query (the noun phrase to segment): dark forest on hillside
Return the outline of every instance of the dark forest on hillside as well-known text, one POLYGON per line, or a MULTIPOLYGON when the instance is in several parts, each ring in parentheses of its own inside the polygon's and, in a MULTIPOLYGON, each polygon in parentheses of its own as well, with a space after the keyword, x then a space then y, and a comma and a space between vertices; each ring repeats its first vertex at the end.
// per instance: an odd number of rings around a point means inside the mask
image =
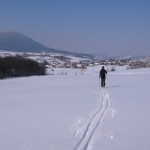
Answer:
POLYGON ((8 56, 10 57, 0 58, 0 79, 2 79, 8 77, 19 77, 24 76, 41 75, 45 75, 45 67, 40 64, 39 63, 32 60, 23 58, 19 56, 14 56, 16 57, 8 56))

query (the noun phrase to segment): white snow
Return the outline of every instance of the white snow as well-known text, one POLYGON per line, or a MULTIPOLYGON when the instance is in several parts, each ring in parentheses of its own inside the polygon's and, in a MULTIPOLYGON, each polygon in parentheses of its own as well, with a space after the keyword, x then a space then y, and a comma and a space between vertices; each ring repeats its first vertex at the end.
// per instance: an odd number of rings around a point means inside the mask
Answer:
MULTIPOLYGON (((53 76, 49 70, 47 76, 35 76, 0 80, 0 150, 150 150, 150 144, 149 139, 150 135, 150 91, 150 68, 145 69, 125 70, 126 67, 116 67, 116 72, 108 72, 106 83, 106 88, 102 89, 99 85, 99 81, 98 74, 100 66, 92 67, 84 71, 79 69, 55 69, 53 76)), ((109 70, 109 66, 105 68, 109 70)))

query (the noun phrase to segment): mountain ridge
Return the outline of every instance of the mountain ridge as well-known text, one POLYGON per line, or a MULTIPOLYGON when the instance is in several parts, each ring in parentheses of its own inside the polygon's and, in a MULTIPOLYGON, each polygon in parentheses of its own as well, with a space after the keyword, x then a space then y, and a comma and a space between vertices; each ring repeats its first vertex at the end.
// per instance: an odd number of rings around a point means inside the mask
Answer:
POLYGON ((81 57, 88 57, 92 58, 95 56, 90 54, 85 54, 72 52, 61 50, 59 50, 51 48, 45 46, 39 42, 34 41, 33 39, 21 33, 17 32, 12 32, 6 31, 8 32, 0 32, 0 50, 3 50, 17 52, 43 52, 43 51, 47 52, 58 53, 66 55, 71 55, 81 57))

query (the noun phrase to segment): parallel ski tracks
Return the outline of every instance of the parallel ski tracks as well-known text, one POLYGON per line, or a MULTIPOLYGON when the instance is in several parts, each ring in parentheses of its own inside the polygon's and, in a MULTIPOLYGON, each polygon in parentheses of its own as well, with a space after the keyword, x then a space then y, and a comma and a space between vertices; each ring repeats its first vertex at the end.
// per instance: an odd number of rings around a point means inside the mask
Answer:
POLYGON ((100 124, 101 123, 106 112, 109 105, 109 98, 107 93, 105 89, 103 87, 101 90, 102 97, 102 101, 101 104, 98 109, 89 121, 87 125, 86 126, 85 130, 82 136, 78 142, 75 146, 73 150, 87 150, 90 145, 90 142, 97 128, 100 124))

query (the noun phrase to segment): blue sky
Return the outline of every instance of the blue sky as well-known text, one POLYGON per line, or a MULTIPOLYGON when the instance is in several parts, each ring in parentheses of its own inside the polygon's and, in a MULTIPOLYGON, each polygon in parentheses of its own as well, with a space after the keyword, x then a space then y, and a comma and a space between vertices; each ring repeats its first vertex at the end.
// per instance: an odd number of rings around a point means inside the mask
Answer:
POLYGON ((100 54, 101 53, 110 55, 146 54, 150 54, 150 0, 0 0, 0 17, 1 21, 0 26, 0 31, 16 31, 20 32, 45 45, 46 46, 62 50, 66 50, 75 52, 100 54))

